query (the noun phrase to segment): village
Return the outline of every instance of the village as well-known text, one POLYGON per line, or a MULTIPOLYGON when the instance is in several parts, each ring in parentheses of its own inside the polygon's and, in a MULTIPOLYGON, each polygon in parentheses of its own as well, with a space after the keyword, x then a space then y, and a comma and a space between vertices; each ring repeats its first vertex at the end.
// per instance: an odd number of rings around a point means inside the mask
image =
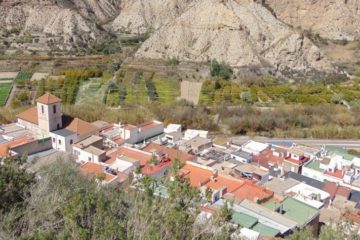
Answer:
MULTIPOLYGON (((18 114, 16 122, 0 126, 0 155, 1 159, 26 156, 35 165, 48 164, 61 157, 76 161, 82 174, 86 177, 94 178, 100 186, 120 185, 132 178, 131 187, 136 187, 138 182, 145 176, 157 179, 165 177, 174 162, 181 162, 179 177, 189 180, 191 186, 198 189, 203 199, 197 221, 205 224, 210 221, 225 204, 231 203, 232 215, 230 223, 241 227, 240 234, 242 238, 251 240, 269 237, 285 237, 298 230, 310 226, 316 231, 324 224, 330 225, 336 222, 350 222, 354 229, 360 230, 360 157, 352 154, 348 149, 327 145, 321 147, 300 145, 287 141, 258 142, 250 140, 243 144, 235 144, 230 141, 221 144, 213 141, 208 132, 196 129, 182 129, 181 125, 174 123, 166 125, 158 120, 151 120, 139 125, 112 123, 101 121, 89 122, 63 114, 61 108, 61 99, 47 92, 36 100, 36 106, 18 114)), ((166 198, 168 190, 159 182, 153 189, 156 195, 166 198)))

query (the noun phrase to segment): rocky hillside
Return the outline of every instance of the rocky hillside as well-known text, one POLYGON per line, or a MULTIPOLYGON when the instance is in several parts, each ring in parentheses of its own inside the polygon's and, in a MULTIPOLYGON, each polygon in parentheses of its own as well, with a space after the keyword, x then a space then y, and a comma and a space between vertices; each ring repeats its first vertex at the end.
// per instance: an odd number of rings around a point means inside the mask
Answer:
POLYGON ((158 59, 175 58, 186 61, 206 62, 214 58, 228 63, 234 67, 254 66, 258 67, 267 66, 273 67, 276 71, 293 70, 300 71, 314 69, 321 71, 331 71, 331 65, 316 46, 299 31, 294 30, 282 22, 276 19, 270 11, 262 5, 248 0, 195 0, 190 3, 185 12, 156 31, 141 47, 135 56, 142 58, 151 58, 158 59))
POLYGON ((341 40, 345 39, 351 41, 360 37, 360 0, 277 0, 264 0, 265 4, 274 12, 279 19, 293 26, 312 31, 319 34, 323 38, 335 40, 341 40))
POLYGON ((155 0, 0 0, 0 51, 4 43, 5 47, 33 50, 69 50, 84 49, 97 46, 108 46, 107 42, 116 35, 149 33, 149 38, 140 47, 136 54, 136 58, 153 59, 170 59, 175 58, 182 61, 206 62, 214 58, 228 63, 234 67, 263 67, 278 71, 307 71, 314 70, 330 72, 334 71, 332 65, 318 47, 304 34, 304 30, 320 34, 321 37, 336 40, 353 40, 358 38, 360 33, 359 0, 334 0, 330 1, 316 0, 155 0))
POLYGON ((0 30, 7 36, 14 34, 20 36, 15 36, 13 41, 11 41, 13 47, 27 48, 28 46, 33 47, 38 43, 38 48, 55 47, 63 50, 77 47, 86 47, 87 43, 104 38, 108 34, 99 25, 99 23, 111 20, 118 14, 120 6, 119 1, 115 0, 4 0, 0 1, 0 23, 1 21, 0 30))
POLYGON ((117 31, 122 31, 130 33, 140 34, 156 30, 170 21, 174 19, 184 12, 188 6, 191 0, 128 0, 123 2, 120 13, 114 21, 112 25, 113 29, 117 31))

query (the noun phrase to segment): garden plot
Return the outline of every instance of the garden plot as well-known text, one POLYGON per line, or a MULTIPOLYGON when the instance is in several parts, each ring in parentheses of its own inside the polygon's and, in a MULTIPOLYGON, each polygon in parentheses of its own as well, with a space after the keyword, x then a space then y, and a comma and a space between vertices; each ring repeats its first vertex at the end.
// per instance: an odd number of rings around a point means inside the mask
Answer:
POLYGON ((5 106, 7 101, 13 85, 12 81, 11 83, 5 83, 1 82, 0 85, 0 107, 5 106))
POLYGON ((92 78, 87 81, 83 82, 80 87, 76 99, 76 104, 88 103, 95 102, 103 102, 103 98, 104 98, 107 87, 107 85, 101 83, 101 79, 99 78, 92 78))

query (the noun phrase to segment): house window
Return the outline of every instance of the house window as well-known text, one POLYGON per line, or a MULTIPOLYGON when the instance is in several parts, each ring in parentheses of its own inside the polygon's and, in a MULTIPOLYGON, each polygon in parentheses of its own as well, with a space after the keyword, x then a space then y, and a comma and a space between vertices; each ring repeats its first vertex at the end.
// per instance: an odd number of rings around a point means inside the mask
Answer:
POLYGON ((59 138, 58 143, 60 146, 61 144, 61 140, 59 138))
POLYGON ((53 113, 56 114, 56 105, 54 105, 53 108, 53 113))
POLYGON ((44 107, 45 106, 41 105, 41 110, 44 115, 44 107))
POLYGON ((54 144, 56 141, 56 139, 54 138, 52 138, 54 144))
POLYGON ((57 124, 57 129, 60 129, 60 124, 57 124))
POLYGON ((73 140, 71 138, 70 143, 71 144, 73 144, 73 140))
POLYGON ((92 158, 90 157, 88 157, 88 161, 91 162, 92 160, 92 158))

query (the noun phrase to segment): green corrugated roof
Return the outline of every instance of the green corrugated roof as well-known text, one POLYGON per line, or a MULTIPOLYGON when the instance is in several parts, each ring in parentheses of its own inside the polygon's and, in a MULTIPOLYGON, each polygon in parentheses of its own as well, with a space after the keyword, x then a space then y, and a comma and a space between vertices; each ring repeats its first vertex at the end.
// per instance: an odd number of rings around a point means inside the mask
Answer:
POLYGON ((232 216, 232 221, 233 223, 241 225, 243 227, 250 228, 256 224, 258 220, 255 218, 246 214, 237 212, 234 212, 232 216))
POLYGON ((275 237, 279 232, 279 230, 275 229, 260 223, 257 223, 254 227, 250 228, 253 230, 260 233, 261 236, 266 236, 275 237))
MULTIPOLYGON (((296 222, 301 226, 302 226, 306 223, 312 218, 319 212, 318 209, 317 209, 295 199, 290 197, 285 199, 284 199, 281 204, 283 205, 283 209, 284 211, 283 216, 287 217, 292 220, 296 222)), ((270 202, 264 206, 270 209, 274 211, 275 207, 280 207, 280 203, 274 204, 276 203, 270 202)))
POLYGON ((325 150, 331 154, 332 153, 337 154, 341 156, 345 159, 351 161, 352 161, 355 156, 351 154, 349 154, 347 150, 344 148, 333 146, 325 146, 325 150))
POLYGON ((322 172, 322 169, 320 167, 320 162, 316 160, 313 160, 308 164, 305 166, 314 170, 322 172))

